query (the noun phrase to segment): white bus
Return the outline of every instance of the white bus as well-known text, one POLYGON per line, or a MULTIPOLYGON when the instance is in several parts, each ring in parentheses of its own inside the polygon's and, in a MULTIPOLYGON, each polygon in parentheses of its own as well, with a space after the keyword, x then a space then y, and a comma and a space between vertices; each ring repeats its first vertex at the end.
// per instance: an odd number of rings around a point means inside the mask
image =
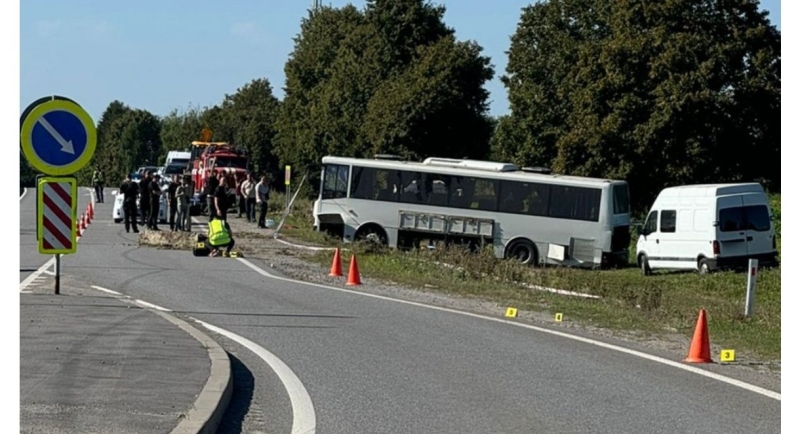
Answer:
POLYGON ((319 198, 314 202, 314 229, 342 237, 346 242, 370 238, 392 247, 410 247, 422 240, 449 240, 477 245, 492 245, 496 258, 514 258, 525 265, 548 264, 595 268, 627 263, 630 238, 629 185, 624 181, 555 175, 542 168, 520 168, 513 164, 472 160, 429 158, 422 162, 400 161, 399 157, 384 156, 368 159, 327 156, 322 159, 323 167, 319 198))

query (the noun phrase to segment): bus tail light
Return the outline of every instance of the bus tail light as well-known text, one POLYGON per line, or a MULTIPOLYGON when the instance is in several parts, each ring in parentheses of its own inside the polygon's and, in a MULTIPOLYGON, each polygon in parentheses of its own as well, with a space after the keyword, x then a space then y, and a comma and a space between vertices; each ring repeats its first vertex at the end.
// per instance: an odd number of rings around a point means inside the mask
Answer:
POLYGON ((720 246, 719 241, 715 240, 713 242, 713 254, 715 255, 719 255, 720 253, 720 246))

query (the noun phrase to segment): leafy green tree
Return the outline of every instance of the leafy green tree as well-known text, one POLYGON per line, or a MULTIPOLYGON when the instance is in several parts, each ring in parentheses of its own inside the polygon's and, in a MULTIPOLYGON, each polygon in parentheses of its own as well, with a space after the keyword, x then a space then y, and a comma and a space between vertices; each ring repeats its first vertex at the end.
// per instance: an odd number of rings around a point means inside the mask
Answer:
POLYGON ((161 119, 162 126, 160 135, 161 135, 162 148, 159 159, 160 162, 165 161, 166 156, 169 151, 180 151, 189 150, 191 141, 200 140, 202 128, 201 119, 201 111, 197 108, 189 108, 188 110, 181 112, 174 110, 161 119))
POLYGON ((113 121, 108 130, 108 146, 109 156, 106 160, 105 173, 107 182, 111 185, 121 181, 125 176, 143 165, 156 165, 162 149, 161 138, 161 123, 160 119, 148 111, 137 109, 132 109, 113 121))
POLYGON ((226 96, 222 104, 222 115, 225 119, 225 123, 233 128, 232 142, 248 151, 251 168, 261 173, 271 173, 274 177, 278 170, 278 162, 273 153, 275 130, 275 125, 280 108, 280 104, 277 98, 273 95, 271 85, 267 79, 256 79, 238 89, 236 93, 226 96))
POLYGON ((646 206, 662 187, 677 184, 760 180, 773 189, 780 189, 780 117, 780 35, 755 0, 672 0, 664 2, 645 2, 630 0, 551 0, 525 8, 512 42, 505 82, 513 115, 502 122, 492 146, 495 155, 516 156, 516 161, 524 164, 551 165, 556 172, 626 179, 630 182, 634 205, 646 206))
POLYGON ((477 43, 458 41, 443 21, 444 8, 421 0, 368 0, 363 12, 350 5, 339 9, 321 8, 302 21, 300 34, 295 40, 295 47, 286 65, 286 94, 278 120, 275 152, 281 162, 305 168, 317 166, 323 155, 371 156, 376 153, 393 153, 416 159, 435 156, 482 158, 487 155, 492 124, 486 116, 488 94, 482 85, 493 77, 493 69, 477 43))

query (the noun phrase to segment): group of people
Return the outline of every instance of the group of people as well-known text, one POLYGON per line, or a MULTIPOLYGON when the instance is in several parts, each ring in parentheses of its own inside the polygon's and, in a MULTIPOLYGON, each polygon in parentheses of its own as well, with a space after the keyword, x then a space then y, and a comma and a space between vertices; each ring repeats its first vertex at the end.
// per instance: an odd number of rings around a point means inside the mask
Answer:
MULTIPOLYGON (((120 192, 123 196, 123 212, 126 232, 139 233, 138 225, 146 226, 150 230, 159 231, 158 224, 162 189, 159 175, 147 171, 137 185, 128 175, 120 187, 120 192), (136 212, 136 204, 138 198, 141 221, 137 225, 136 212)), ((228 192, 224 173, 209 176, 205 181, 205 192, 208 206, 209 222, 208 242, 213 248, 210 255, 215 256, 219 254, 221 248, 225 248, 229 254, 234 244, 231 229, 227 222, 227 216, 229 205, 228 192)), ((268 209, 270 191, 267 177, 263 175, 257 183, 252 174, 248 173, 247 177, 236 186, 239 197, 238 210, 240 219, 244 213, 249 223, 257 223, 258 228, 266 228, 266 217, 268 209), (255 216, 258 207, 258 217, 255 216)), ((190 178, 176 175, 171 178, 167 188, 168 219, 171 231, 191 231, 190 201, 193 194, 193 186, 190 178)))
MULTIPOLYGON (((138 184, 128 175, 120 187, 120 192, 123 196, 123 204, 124 224, 127 233, 132 229, 134 233, 139 233, 138 225, 146 226, 149 230, 160 231, 158 226, 160 207, 160 200, 162 193, 160 182, 161 178, 159 174, 153 174, 147 170, 138 184), (138 198, 139 204, 140 223, 136 220, 137 208, 136 203, 138 198)), ((191 231, 191 219, 189 211, 189 205, 192 192, 190 179, 175 175, 170 180, 167 190, 167 200, 170 230, 175 231, 191 231)))

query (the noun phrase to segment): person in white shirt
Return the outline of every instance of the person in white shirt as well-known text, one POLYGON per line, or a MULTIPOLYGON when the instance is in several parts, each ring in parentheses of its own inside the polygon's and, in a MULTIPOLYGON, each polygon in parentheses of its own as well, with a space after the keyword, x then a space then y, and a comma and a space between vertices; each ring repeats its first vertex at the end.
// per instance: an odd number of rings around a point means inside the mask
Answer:
POLYGON ((262 176, 259 183, 255 186, 256 200, 259 207, 258 228, 266 228, 265 221, 267 213, 269 200, 269 185, 266 176, 262 176))
POLYGON ((246 214, 248 222, 255 222, 256 220, 255 212, 256 198, 256 184, 254 181, 252 174, 248 173, 247 177, 241 185, 241 193, 245 201, 246 214))

